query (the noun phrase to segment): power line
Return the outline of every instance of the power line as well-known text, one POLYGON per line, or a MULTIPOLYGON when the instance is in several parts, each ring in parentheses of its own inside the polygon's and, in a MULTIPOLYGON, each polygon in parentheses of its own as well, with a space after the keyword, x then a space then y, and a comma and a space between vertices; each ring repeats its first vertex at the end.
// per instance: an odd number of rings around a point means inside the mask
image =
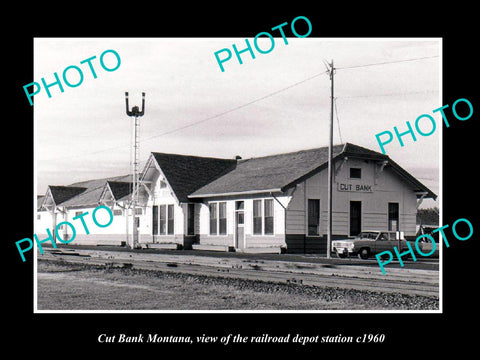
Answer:
MULTIPOLYGON (((141 142, 147 141, 153 139, 163 136, 212 120, 246 107, 278 94, 315 78, 321 75, 328 73, 328 71, 324 71, 313 75, 307 78, 268 94, 220 113, 170 130, 142 139, 141 142)), ((385 62, 364 64, 344 67, 336 67, 335 70, 350 69, 397 63, 422 60, 440 57, 437 55, 435 56, 431 56, 407 59, 385 62)), ((128 143, 88 153, 81 153, 77 155, 53 158, 48 160, 55 160, 63 158, 75 158, 87 156, 124 148, 130 145, 128 143)), ((402 94, 367 95, 339 97, 342 98, 368 97, 377 96, 387 96, 409 94, 411 93, 404 93, 402 94)), ((411 92, 415 94, 419 92, 411 92)), ((338 113, 337 115, 337 123, 338 121, 338 113)), ((335 105, 336 107, 336 100, 335 105)))
POLYGON ((287 90, 310 80, 328 72, 324 71, 325 72, 318 73, 310 77, 290 85, 286 87, 251 101, 228 110, 218 114, 212 116, 174 129, 155 135, 143 139, 143 141, 150 140, 159 137, 181 130, 188 128, 207 121, 214 119, 235 111, 253 104, 287 90))
POLYGON ((420 91, 414 91, 397 93, 379 94, 362 95, 346 96, 338 96, 337 98, 345 99, 348 98, 358 98, 377 97, 398 96, 408 95, 417 94, 438 93, 440 91, 438 90, 424 90, 420 91))
MULTIPOLYGON (((141 139, 140 142, 146 141, 173 133, 199 124, 222 116, 248 106, 285 91, 315 78, 319 76, 328 73, 325 71, 313 75, 307 78, 273 92, 251 101, 235 107, 215 115, 187 124, 183 126, 166 131, 162 133, 141 139)), ((113 150, 115 150, 127 147, 130 144, 124 144, 88 153, 81 153, 77 155, 53 158, 48 160, 54 160, 64 158, 75 158, 98 154, 101 153, 113 150)))
POLYGON ((335 96, 334 101, 335 112, 337 121, 339 136, 341 145, 343 142, 342 138, 340 125, 339 120, 337 106, 337 101, 336 103, 337 98, 335 96))
POLYGON ((437 55, 433 56, 423 57, 407 59, 393 61, 376 63, 364 64, 360 65, 356 65, 344 67, 339 67, 335 69, 337 70, 349 69, 367 67, 373 66, 390 64, 397 63, 415 61, 427 59, 436 58, 440 57, 437 55))

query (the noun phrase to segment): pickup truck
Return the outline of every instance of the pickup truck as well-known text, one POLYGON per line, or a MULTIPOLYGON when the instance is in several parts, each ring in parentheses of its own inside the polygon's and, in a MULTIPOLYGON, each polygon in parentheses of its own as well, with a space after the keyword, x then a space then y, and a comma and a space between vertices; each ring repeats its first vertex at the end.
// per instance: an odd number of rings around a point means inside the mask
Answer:
POLYGON ((350 256, 358 255, 359 258, 364 259, 368 259, 369 257, 384 251, 390 251, 394 253, 393 247, 396 246, 399 251, 409 250, 405 239, 396 239, 396 231, 363 231, 357 236, 358 237, 332 241, 332 250, 336 253, 338 257, 343 258, 350 256))

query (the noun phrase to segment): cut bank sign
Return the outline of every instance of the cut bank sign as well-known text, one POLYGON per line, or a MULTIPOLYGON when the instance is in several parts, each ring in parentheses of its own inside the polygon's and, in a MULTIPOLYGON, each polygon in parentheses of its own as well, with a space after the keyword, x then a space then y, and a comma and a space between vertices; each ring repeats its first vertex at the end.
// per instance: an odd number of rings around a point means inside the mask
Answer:
POLYGON ((352 184, 338 183, 337 187, 338 191, 357 192, 373 192, 372 187, 372 185, 358 184, 352 184))

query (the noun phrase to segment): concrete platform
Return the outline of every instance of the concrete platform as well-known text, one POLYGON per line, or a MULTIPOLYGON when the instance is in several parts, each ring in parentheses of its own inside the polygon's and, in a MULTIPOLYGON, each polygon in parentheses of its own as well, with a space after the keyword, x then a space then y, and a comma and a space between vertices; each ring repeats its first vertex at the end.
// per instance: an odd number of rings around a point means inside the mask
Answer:
POLYGON ((229 251, 229 247, 228 246, 212 245, 196 244, 192 244, 192 249, 194 250, 213 251, 227 252, 229 251))
POLYGON ((181 248, 181 245, 173 243, 174 244, 171 243, 167 244, 168 243, 161 244, 163 243, 144 243, 140 244, 142 248, 151 249, 157 249, 172 250, 176 250, 181 248))
POLYGON ((281 254, 282 252, 280 247, 274 247, 266 248, 268 247, 263 247, 261 248, 252 248, 238 249, 237 248, 235 252, 239 253, 256 254, 281 254))
MULTIPOLYGON (((198 258, 212 257, 221 258, 236 258, 240 260, 244 260, 259 261, 264 260, 281 261, 295 263, 312 263, 321 264, 324 266, 353 266, 357 265, 364 266, 368 266, 375 269, 374 271, 380 271, 378 264, 375 258, 364 260, 358 259, 357 257, 340 259, 333 255, 329 260, 325 254, 291 254, 261 253, 243 253, 227 251, 224 246, 219 252, 219 246, 211 250, 198 251, 194 250, 157 249, 151 248, 133 249, 123 246, 92 246, 61 244, 56 247, 63 250, 71 249, 80 250, 97 250, 110 251, 113 253, 125 252, 131 254, 137 253, 167 255, 170 257, 185 256, 185 257, 194 256, 198 258)), ((415 269, 434 270, 439 271, 439 258, 421 258, 416 261, 408 260, 405 261, 405 269, 415 269)), ((386 266, 389 268, 402 268, 396 259, 386 266)), ((43 247, 46 250, 52 247, 45 243, 43 247)))
POLYGON ((233 247, 216 245, 192 244, 192 250, 213 251, 227 252, 231 252, 249 254, 281 254, 282 252, 280 247, 268 247, 254 248, 234 249, 233 247))

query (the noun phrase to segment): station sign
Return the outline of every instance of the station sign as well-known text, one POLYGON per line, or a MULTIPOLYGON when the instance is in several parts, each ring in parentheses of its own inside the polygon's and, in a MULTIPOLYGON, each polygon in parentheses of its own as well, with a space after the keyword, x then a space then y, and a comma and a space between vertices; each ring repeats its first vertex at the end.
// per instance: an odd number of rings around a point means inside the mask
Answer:
POLYGON ((372 185, 364 184, 354 184, 342 183, 338 183, 337 185, 337 189, 338 191, 351 192, 364 192, 369 193, 373 192, 372 187, 372 185))

